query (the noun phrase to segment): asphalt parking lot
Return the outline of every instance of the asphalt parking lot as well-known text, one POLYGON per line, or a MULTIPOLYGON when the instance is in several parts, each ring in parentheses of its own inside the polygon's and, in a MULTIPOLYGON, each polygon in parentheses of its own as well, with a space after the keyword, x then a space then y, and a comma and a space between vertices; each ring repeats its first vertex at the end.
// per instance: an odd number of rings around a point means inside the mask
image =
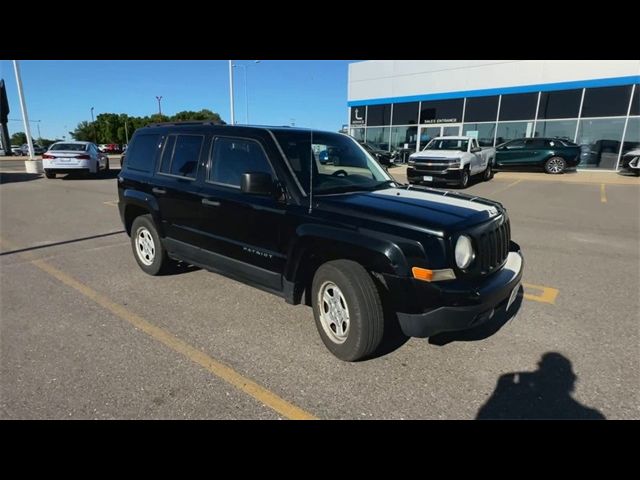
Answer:
MULTIPOLYGON (((640 419, 640 301, 640 181, 619 181, 618 174, 606 174, 603 181, 581 181, 580 173, 558 182, 542 174, 499 174, 490 182, 473 184, 467 192, 501 201, 510 211, 513 239, 521 245, 525 259, 524 290, 514 317, 501 317, 477 331, 425 339, 407 339, 395 334, 378 357, 359 363, 343 363, 330 354, 319 339, 309 307, 286 305, 282 299, 215 274, 187 268, 171 276, 149 277, 138 268, 115 207, 117 160, 111 174, 98 179, 59 176, 55 181, 24 173, 21 161, 1 161, 0 166, 0 419, 158 419, 267 419, 290 418, 350 419, 592 418, 640 419)), ((404 181, 401 167, 391 172, 404 181)))

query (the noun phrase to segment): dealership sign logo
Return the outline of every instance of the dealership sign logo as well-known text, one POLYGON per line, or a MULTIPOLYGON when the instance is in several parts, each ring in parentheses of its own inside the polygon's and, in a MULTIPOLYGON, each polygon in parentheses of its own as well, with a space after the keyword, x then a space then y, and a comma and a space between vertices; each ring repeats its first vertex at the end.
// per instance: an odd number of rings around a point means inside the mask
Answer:
POLYGON ((366 107, 353 107, 351 110, 351 124, 354 125, 364 125, 365 123, 365 111, 366 107))

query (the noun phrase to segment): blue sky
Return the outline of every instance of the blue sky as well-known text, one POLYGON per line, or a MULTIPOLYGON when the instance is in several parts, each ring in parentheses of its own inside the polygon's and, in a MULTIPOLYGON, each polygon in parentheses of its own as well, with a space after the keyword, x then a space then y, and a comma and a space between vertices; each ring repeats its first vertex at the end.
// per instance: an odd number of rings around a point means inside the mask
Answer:
MULTIPOLYGON (((23 85, 30 120, 39 120, 40 132, 44 138, 60 138, 82 121, 91 119, 90 109, 94 106, 94 115, 104 112, 142 116, 157 113, 158 105, 155 96, 162 96, 162 112, 169 115, 185 110, 197 110, 205 108, 218 112, 226 122, 230 120, 228 62, 224 60, 200 61, 196 60, 164 61, 79 61, 25 60, 20 62, 23 85)), ((347 75, 349 61, 312 60, 262 60, 256 65, 253 60, 236 60, 236 64, 247 64, 249 119, 252 124, 288 125, 293 122, 298 126, 337 131, 347 122, 347 75)), ((24 131, 12 62, 8 60, 0 60, 0 78, 4 78, 11 110, 9 118, 21 120, 9 122, 9 132, 24 131)), ((235 68, 235 113, 237 122, 246 123, 244 68, 235 68)), ((32 121, 32 137, 38 137, 37 123, 32 121)))

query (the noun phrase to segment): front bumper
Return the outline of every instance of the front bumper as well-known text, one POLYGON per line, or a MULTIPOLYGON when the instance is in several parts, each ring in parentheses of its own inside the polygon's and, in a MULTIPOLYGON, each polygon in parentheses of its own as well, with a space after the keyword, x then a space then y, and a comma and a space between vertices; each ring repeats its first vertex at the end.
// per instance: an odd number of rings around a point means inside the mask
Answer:
POLYGON ((415 183, 425 183, 429 184, 438 183, 458 183, 461 179, 461 169, 449 169, 442 171, 430 171, 426 170, 422 171, 413 167, 408 167, 406 173, 408 181, 415 183), (432 177, 432 181, 424 180, 425 176, 432 177))
POLYGON ((437 287, 433 284, 428 285, 437 289, 441 305, 429 308, 425 311, 418 313, 397 313, 401 328, 405 335, 413 337, 428 337, 442 332, 464 330, 477 326, 492 318, 496 310, 506 305, 515 290, 519 289, 523 271, 524 261, 518 245, 512 242, 512 248, 503 267, 498 271, 485 279, 481 284, 464 290, 449 288, 444 283, 442 287, 437 287))

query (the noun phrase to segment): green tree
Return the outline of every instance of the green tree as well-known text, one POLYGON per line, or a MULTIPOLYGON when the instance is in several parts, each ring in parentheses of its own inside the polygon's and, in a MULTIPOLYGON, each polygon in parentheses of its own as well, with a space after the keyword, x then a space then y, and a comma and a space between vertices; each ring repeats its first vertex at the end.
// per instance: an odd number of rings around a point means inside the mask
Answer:
POLYGON ((17 145, 19 146, 24 144, 27 143, 27 138, 25 133, 23 132, 17 132, 12 135, 10 140, 12 145, 17 145))
POLYGON ((99 144, 104 143, 110 143, 123 144, 127 142, 127 131, 129 140, 135 131, 151 123, 158 123, 174 121, 204 121, 208 120, 216 122, 224 123, 219 114, 207 109, 203 109, 199 111, 185 111, 179 112, 172 116, 154 114, 150 116, 140 117, 133 117, 126 114, 106 113, 98 114, 94 122, 90 122, 86 121, 80 122, 74 131, 69 133, 74 140, 85 141, 94 141, 99 144))

